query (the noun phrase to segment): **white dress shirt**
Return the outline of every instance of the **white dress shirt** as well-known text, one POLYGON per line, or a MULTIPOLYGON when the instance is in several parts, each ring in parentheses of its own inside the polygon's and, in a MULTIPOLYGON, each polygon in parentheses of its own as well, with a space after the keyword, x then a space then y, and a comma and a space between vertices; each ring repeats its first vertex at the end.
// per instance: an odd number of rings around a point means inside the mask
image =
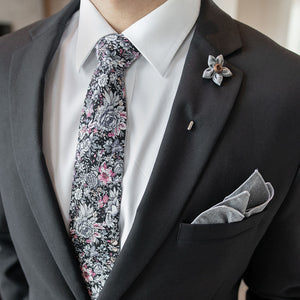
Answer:
MULTIPOLYGON (((178 86, 193 33, 193 28, 199 13, 201 0, 168 0, 162 5, 126 29, 123 33, 135 46, 142 55, 128 70, 126 74, 127 127, 125 145, 125 165, 122 189, 120 220, 121 247, 123 246, 132 226, 136 212, 150 177, 162 140, 178 86)), ((60 43, 46 75, 45 97, 43 129, 43 150, 49 172, 67 231, 69 224, 69 208, 71 196, 71 190, 80 116, 87 89, 93 72, 97 65, 96 57, 94 49, 96 43, 101 37, 115 32, 89 0, 81 0, 80 10, 73 15, 65 30, 60 43)))

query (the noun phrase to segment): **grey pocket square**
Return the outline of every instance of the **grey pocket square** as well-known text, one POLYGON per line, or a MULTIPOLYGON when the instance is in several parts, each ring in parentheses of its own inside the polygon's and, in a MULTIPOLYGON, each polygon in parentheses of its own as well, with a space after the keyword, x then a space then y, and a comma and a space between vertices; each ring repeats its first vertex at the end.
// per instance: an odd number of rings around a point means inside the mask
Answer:
POLYGON ((273 197, 274 195, 274 190, 270 182, 265 182, 258 170, 255 170, 249 178, 232 193, 224 198, 224 200, 198 215, 191 224, 207 224, 230 223, 241 221, 245 218, 247 218, 264 210, 273 197))

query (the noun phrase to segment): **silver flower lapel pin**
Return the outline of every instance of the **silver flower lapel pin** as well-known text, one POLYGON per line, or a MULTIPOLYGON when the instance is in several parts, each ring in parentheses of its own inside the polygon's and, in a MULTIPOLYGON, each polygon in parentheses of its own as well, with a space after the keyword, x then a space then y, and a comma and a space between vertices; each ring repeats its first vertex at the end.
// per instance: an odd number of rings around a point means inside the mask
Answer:
POLYGON ((223 79, 223 77, 231 77, 232 73, 229 68, 223 66, 224 64, 224 60, 223 55, 220 55, 215 58, 214 56, 210 55, 209 54, 208 61, 208 65, 209 67, 204 70, 202 77, 206 79, 212 79, 214 83, 218 85, 219 86, 221 86, 223 79))

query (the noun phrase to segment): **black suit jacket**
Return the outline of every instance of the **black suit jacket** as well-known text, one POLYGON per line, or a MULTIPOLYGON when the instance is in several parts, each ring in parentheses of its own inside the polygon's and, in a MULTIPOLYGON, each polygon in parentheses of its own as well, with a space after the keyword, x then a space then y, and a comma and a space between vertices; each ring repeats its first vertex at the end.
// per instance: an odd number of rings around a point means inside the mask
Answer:
MULTIPOLYGON (((300 299, 300 177, 299 168, 300 140, 299 57, 282 48, 266 37, 247 26, 233 20, 209 0, 202 0, 201 10, 169 121, 151 178, 137 212, 133 227, 101 295, 101 300, 115 300, 119 299, 142 300, 188 299, 193 300, 236 300, 241 277, 249 286, 248 299, 300 299), (201 212, 220 201, 242 183, 257 168, 274 187, 275 196, 264 212, 237 223, 212 225, 190 225, 191 221, 201 212), (201 77, 209 54, 216 56, 223 53, 227 65, 233 73, 233 77, 225 79, 221 87, 201 77), (191 119, 196 122, 191 132, 186 130, 191 119)), ((79 1, 75 0, 58 14, 5 37, 0 40, 0 191, 1 195, 0 216, 0 292, 3 300, 16 300, 20 299, 41 300, 88 299, 79 268, 61 217, 57 201, 47 170, 42 150, 42 133, 44 76, 68 20, 78 8, 79 1)))

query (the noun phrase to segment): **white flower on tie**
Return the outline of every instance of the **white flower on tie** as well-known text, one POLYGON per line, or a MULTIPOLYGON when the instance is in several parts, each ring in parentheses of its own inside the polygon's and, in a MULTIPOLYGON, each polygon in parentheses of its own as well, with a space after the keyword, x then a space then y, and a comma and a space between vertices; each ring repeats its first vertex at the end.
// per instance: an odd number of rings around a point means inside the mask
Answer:
POLYGON ((202 77, 206 79, 212 79, 214 83, 218 85, 219 87, 222 83, 223 79, 223 77, 231 77, 232 73, 229 68, 223 66, 224 64, 224 60, 223 55, 220 55, 215 58, 214 56, 210 55, 209 54, 208 61, 208 65, 209 67, 204 70, 202 77))
POLYGON ((107 74, 101 74, 98 80, 98 83, 100 87, 102 87, 106 86, 106 85, 108 81, 108 79, 109 79, 107 74))
POLYGON ((82 197, 82 190, 81 189, 77 189, 75 192, 74 198, 77 200, 80 200, 82 197))
POLYGON ((93 214, 94 214, 94 211, 92 207, 88 205, 84 204, 79 206, 78 215, 76 219, 75 220, 75 225, 76 231, 78 235, 79 236, 86 239, 87 238, 91 238, 94 232, 94 226, 93 226, 96 220, 96 219, 93 214))

